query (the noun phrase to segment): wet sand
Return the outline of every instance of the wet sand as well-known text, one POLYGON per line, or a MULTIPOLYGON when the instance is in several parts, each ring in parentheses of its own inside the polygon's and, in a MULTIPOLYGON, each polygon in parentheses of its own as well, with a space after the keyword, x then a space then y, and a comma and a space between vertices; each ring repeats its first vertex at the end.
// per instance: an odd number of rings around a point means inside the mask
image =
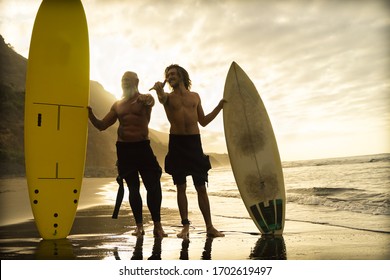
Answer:
POLYGON ((285 232, 282 238, 262 238, 250 219, 241 219, 218 216, 213 216, 214 223, 217 228, 225 233, 225 238, 207 238, 202 218, 199 211, 191 211, 192 222, 189 240, 180 239, 175 236, 180 230, 178 210, 162 208, 162 218, 164 230, 168 233, 168 237, 162 239, 153 237, 153 227, 147 209, 144 209, 145 217, 145 235, 141 238, 137 238, 131 235, 135 227, 130 211, 122 208, 118 219, 111 219, 113 206, 107 205, 101 205, 78 211, 71 233, 67 239, 52 241, 41 240, 33 220, 21 223, 0 227, 0 238, 1 260, 10 260, 58 259, 111 260, 119 259, 124 260, 160 260, 177 260, 181 259, 198 260, 238 260, 261 259, 314 260, 390 260, 390 234, 364 231, 332 226, 292 221, 286 221, 285 232))

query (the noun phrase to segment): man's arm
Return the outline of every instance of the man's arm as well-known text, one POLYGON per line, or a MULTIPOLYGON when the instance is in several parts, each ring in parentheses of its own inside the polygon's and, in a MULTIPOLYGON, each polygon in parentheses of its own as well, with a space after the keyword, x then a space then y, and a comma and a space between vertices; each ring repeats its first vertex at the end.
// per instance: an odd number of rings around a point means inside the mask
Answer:
POLYGON ((101 120, 97 119, 92 110, 92 108, 88 106, 88 115, 91 122, 94 126, 96 128, 102 131, 106 129, 115 123, 117 119, 117 115, 114 109, 114 108, 115 103, 111 108, 107 115, 101 120))
POLYGON ((149 90, 155 89, 158 96, 159 102, 164 105, 167 103, 169 94, 163 91, 165 90, 163 89, 166 83, 166 81, 162 82, 164 83, 158 82, 154 83, 156 84, 149 90))
POLYGON ((147 107, 153 107, 155 103, 153 96, 150 94, 140 94, 138 98, 137 97, 137 102, 142 104, 147 107))
POLYGON ((223 108, 223 104, 226 102, 223 98, 219 103, 214 109, 214 110, 207 115, 205 115, 202 107, 200 98, 199 97, 199 102, 197 110, 198 110, 198 121, 200 125, 204 127, 208 125, 209 123, 215 119, 215 118, 223 108))
POLYGON ((146 108, 148 122, 150 122, 152 107, 154 106, 155 102, 155 101, 152 95, 150 94, 140 94, 138 98, 137 97, 137 102, 145 106, 145 110, 146 108))

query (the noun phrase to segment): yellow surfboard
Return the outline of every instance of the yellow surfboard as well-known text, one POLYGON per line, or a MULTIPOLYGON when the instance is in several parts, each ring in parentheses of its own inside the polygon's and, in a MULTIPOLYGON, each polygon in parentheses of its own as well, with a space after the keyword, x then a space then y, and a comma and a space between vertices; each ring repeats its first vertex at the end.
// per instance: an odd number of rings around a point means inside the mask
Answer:
POLYGON ((43 0, 36 16, 30 45, 26 84, 25 109, 25 159, 26 173, 30 199, 34 217, 39 233, 43 239, 59 239, 67 237, 72 227, 78 204, 84 170, 86 151, 88 116, 86 107, 89 101, 89 44, 87 23, 84 10, 80 0, 43 0))

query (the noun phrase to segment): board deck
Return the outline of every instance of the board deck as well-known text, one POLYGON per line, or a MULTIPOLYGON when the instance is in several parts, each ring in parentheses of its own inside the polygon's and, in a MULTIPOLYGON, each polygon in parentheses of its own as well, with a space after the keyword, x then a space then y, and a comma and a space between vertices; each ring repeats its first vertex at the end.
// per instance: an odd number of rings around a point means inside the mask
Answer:
POLYGON ((284 226, 286 198, 281 161, 273 129, 265 107, 256 88, 250 79, 237 63, 233 62, 228 72, 224 90, 224 99, 228 102, 224 103, 223 115, 225 136, 230 160, 234 176, 242 199, 252 219, 262 234, 282 235, 284 226))
POLYGON ((59 239, 67 237, 71 229, 77 209, 84 170, 86 151, 88 116, 86 107, 89 101, 89 44, 87 23, 85 13, 80 0, 43 0, 38 11, 35 21, 31 38, 27 71, 25 105, 25 158, 26 174, 31 205, 38 230, 43 239, 59 239))

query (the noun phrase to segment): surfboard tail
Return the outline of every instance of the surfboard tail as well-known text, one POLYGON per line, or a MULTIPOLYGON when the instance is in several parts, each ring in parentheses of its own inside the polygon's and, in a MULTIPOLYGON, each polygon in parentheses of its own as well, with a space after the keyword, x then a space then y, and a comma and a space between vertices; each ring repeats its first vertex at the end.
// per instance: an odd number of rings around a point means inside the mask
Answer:
POLYGON ((254 218, 255 222, 259 229, 261 229, 264 234, 272 234, 279 233, 283 231, 284 209, 284 204, 282 199, 269 200, 267 207, 264 202, 253 205, 249 207, 250 211, 254 218))

